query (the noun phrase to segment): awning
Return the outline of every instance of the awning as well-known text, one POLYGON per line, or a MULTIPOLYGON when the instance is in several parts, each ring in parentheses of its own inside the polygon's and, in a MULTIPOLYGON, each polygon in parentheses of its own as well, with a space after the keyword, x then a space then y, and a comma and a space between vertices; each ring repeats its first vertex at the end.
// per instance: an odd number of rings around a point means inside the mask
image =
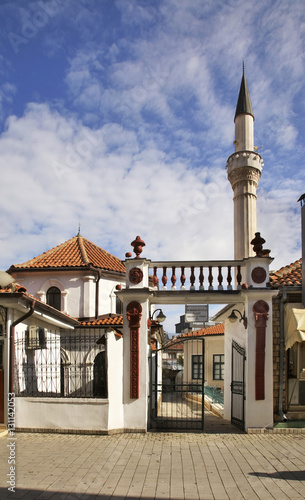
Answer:
POLYGON ((299 303, 290 303, 285 305, 285 350, 291 347, 296 342, 301 342, 305 341, 305 309, 303 305, 299 303))

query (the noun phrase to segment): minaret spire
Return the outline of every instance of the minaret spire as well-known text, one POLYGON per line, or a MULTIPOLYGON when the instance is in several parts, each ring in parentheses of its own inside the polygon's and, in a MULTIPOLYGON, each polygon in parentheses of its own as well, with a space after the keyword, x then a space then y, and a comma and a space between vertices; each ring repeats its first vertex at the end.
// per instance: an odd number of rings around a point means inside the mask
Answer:
POLYGON ((234 194, 234 255, 236 260, 240 260, 254 255, 252 247, 250 243, 254 237, 256 232, 256 192, 258 183, 263 165, 263 161, 259 154, 255 151, 254 144, 254 116, 248 87, 245 74, 245 68, 243 62, 243 72, 234 120, 235 124, 235 153, 229 157, 226 166, 229 180, 231 184, 234 194))
POLYGON ((254 116, 249 91, 245 74, 245 70, 244 61, 243 63, 243 72, 238 99, 236 109, 234 121, 235 121, 237 116, 241 114, 248 114, 252 116, 254 120, 254 116))

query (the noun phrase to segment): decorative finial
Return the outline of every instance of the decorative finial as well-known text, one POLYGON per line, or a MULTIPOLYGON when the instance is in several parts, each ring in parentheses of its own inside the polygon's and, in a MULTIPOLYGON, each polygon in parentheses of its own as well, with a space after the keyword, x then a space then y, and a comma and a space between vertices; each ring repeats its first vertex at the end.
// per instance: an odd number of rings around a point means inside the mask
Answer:
POLYGON ((81 225, 79 221, 78 226, 78 234, 76 235, 80 236, 80 231, 81 225))
POLYGON ((257 257, 269 257, 270 251, 269 249, 263 249, 263 245, 265 242, 265 240, 261 237, 260 232, 256 232, 255 234, 255 238, 251 241, 251 245, 253 245, 253 249, 256 254, 257 257))
POLYGON ((141 240, 140 236, 135 237, 137 238, 130 244, 134 247, 134 250, 133 250, 136 255, 136 258, 140 258, 139 257, 142 252, 144 245, 145 247, 145 242, 142 240, 141 240))
POLYGON ((243 77, 245 72, 245 68, 244 59, 243 61, 243 77))

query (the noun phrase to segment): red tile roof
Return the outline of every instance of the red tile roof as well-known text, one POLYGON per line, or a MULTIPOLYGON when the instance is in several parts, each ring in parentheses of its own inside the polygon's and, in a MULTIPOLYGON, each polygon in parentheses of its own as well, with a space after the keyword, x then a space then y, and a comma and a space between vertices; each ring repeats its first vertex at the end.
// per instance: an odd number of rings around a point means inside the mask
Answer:
POLYGON ((189 338, 190 337, 205 336, 220 335, 224 335, 225 331, 224 330, 224 323, 218 323, 220 324, 213 325, 199 330, 193 331, 183 334, 177 335, 177 339, 189 338))
POLYGON ((113 314, 109 313, 111 314, 106 314, 101 316, 96 319, 83 321, 80 320, 80 325, 83 326, 123 326, 123 316, 118 314, 113 314))
POLYGON ((80 234, 63 243, 24 263, 11 266, 9 272, 25 269, 71 268, 78 268, 80 267, 87 268, 92 266, 100 269, 114 271, 122 273, 126 272, 125 267, 121 260, 84 238, 80 234))
POLYGON ((27 291, 27 289, 23 286, 19 285, 19 284, 15 282, 4 288, 1 288, 0 286, 0 293, 17 293, 15 292, 22 293, 26 293, 27 291))
POLYGON ((58 316, 62 319, 67 320, 75 326, 79 325, 78 319, 71 316, 64 312, 60 311, 28 293, 25 287, 14 282, 10 285, 4 288, 0 288, 0 293, 3 294, 1 298, 11 298, 11 297, 19 299, 20 298, 29 299, 32 304, 36 304, 37 307, 54 315, 58 316))
POLYGON ((183 343, 178 341, 178 340, 173 338, 170 342, 170 346, 169 347, 173 350, 183 350, 183 343))
POLYGON ((295 262, 282 268, 277 271, 270 271, 270 283, 273 288, 278 288, 282 286, 302 286, 302 259, 300 259, 295 262))

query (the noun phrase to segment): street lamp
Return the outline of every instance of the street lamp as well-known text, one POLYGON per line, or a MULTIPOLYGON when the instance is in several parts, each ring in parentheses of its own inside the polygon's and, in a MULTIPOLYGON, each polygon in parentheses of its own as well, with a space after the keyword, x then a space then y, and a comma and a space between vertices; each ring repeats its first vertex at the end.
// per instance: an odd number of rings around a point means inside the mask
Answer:
POLYGON ((163 312, 161 308, 157 309, 151 314, 150 318, 151 322, 153 320, 153 316, 159 311, 160 311, 158 315, 155 319, 160 323, 165 321, 166 317, 163 312))
POLYGON ((236 309, 233 309, 231 313, 228 318, 231 323, 234 323, 239 319, 239 322, 243 322, 245 329, 247 328, 247 319, 244 312, 243 316, 240 311, 236 309), (240 316, 240 320, 238 317, 236 314, 236 311, 240 316))

